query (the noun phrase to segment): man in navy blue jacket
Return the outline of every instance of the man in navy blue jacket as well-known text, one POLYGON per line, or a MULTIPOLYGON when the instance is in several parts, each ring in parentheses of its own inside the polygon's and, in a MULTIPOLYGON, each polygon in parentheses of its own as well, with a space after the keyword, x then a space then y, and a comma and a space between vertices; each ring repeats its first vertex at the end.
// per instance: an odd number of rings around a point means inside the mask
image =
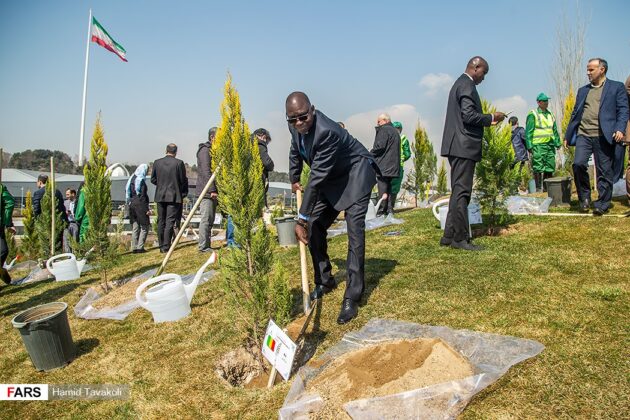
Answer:
POLYGON ((371 191, 376 182, 376 172, 372 156, 363 145, 337 123, 315 108, 303 92, 294 92, 286 99, 286 116, 292 138, 289 157, 292 191, 303 190, 300 179, 304 162, 310 167, 310 175, 304 194, 295 231, 297 239, 308 245, 312 258, 314 270, 315 287, 310 299, 318 299, 335 288, 336 284, 327 250, 327 231, 340 212, 344 211, 348 231, 347 278, 345 295, 337 322, 343 325, 357 316, 359 303, 364 289, 365 239, 365 220, 371 191))
POLYGON ((613 185, 613 163, 615 156, 615 144, 623 140, 629 115, 628 101, 624 85, 620 82, 607 79, 606 75, 608 68, 607 61, 601 58, 592 58, 587 65, 587 75, 591 83, 582 87, 578 91, 574 108, 565 135, 565 145, 576 146, 573 169, 581 212, 588 212, 591 204, 590 181, 587 169, 590 156, 594 154, 597 176, 598 200, 593 203, 593 215, 600 216, 609 211, 611 204, 613 185))

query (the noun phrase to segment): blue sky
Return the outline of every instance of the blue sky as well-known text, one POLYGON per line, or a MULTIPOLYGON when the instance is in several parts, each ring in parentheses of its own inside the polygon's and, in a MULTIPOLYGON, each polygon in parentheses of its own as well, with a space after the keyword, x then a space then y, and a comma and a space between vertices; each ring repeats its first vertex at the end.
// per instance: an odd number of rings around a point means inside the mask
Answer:
MULTIPOLYGON (((39 1, 3 0, 0 4, 0 144, 10 153, 32 148, 60 149, 75 157, 78 151, 88 9, 127 51, 128 64, 96 44, 91 44, 85 143, 87 152, 97 111, 101 111, 111 162, 148 162, 162 156, 166 144, 173 141, 179 145, 181 158, 193 164, 198 143, 205 140, 208 128, 217 124, 226 72, 230 71, 241 96, 244 114, 252 130, 263 125, 272 132, 271 154, 280 170, 288 169, 288 132, 284 118, 284 98, 293 90, 304 90, 318 108, 335 120, 346 121, 349 131, 369 147, 373 143, 375 116, 383 110, 402 122, 409 138, 418 119, 425 125, 437 150, 440 145, 448 90, 471 56, 480 54, 490 62, 490 73, 478 91, 505 111, 513 111, 522 121, 539 91, 553 93, 550 71, 556 28, 564 9, 573 20, 577 3, 571 0, 513 2, 421 1, 318 1, 306 2, 284 1, 39 1)), ((611 79, 624 80, 630 73, 630 2, 624 0, 577 2, 588 25, 584 57, 601 56, 609 60, 611 79)))

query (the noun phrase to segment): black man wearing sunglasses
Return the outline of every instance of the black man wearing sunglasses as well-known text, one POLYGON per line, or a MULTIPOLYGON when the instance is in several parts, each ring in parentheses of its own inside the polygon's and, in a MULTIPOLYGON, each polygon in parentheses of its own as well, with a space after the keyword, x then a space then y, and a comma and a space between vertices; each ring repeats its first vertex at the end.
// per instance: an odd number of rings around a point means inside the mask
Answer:
POLYGON ((371 191, 376 182, 377 167, 370 152, 343 128, 314 107, 303 92, 292 92, 286 100, 286 117, 292 138, 289 157, 291 182, 293 191, 301 190, 300 177, 304 162, 310 167, 310 176, 299 211, 298 222, 295 231, 297 239, 308 245, 312 258, 314 269, 315 288, 311 295, 311 300, 319 299, 337 287, 327 251, 327 230, 342 210, 348 227, 347 284, 341 309, 337 322, 343 325, 357 316, 359 303, 364 289, 365 234, 365 219, 371 191))

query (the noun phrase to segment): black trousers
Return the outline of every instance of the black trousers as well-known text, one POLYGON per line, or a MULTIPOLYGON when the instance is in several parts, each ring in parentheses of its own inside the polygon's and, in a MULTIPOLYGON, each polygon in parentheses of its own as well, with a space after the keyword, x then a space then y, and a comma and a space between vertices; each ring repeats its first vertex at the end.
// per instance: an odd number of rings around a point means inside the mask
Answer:
POLYGON ((475 166, 476 162, 469 159, 454 157, 448 157, 451 168, 451 194, 445 227, 444 237, 457 241, 469 240, 469 231, 468 208, 471 198, 475 166))
POLYGON ((170 247, 171 243, 174 238, 174 229, 179 217, 181 219, 182 203, 170 202, 157 202, 158 224, 158 238, 160 249, 167 252, 170 247))
MULTIPOLYGON (((391 184, 394 178, 390 177, 383 177, 377 176, 377 182, 378 194, 377 201, 380 200, 383 194, 386 193, 391 197, 391 184)), ((378 209, 376 209, 377 215, 386 214, 393 212, 393 205, 390 203, 391 201, 389 197, 387 200, 383 200, 380 205, 378 209)))
POLYGON ((626 143, 615 143, 615 147, 613 167, 613 184, 623 178, 625 170, 624 169, 624 163, 626 151, 626 143))
MULTIPOLYGON (((348 233, 347 274, 348 278, 344 298, 351 299, 356 302, 360 301, 364 289, 365 241, 365 216, 367 212, 370 192, 345 210, 345 217, 348 233)), ((323 285, 331 288, 335 286, 335 281, 331 274, 332 268, 327 251, 327 231, 339 213, 333 206, 320 196, 316 204, 312 215, 309 221, 309 249, 313 259, 315 285, 323 285)))
POLYGON ((610 203, 612 199, 613 181, 614 176, 613 171, 613 163, 615 156, 615 145, 610 143, 603 137, 592 137, 578 136, 576 140, 575 156, 574 158, 573 169, 578 197, 580 201, 590 200, 591 196, 590 178, 588 172, 588 160, 593 153, 597 175, 596 183, 598 194, 598 200, 593 203, 595 207, 605 211, 610 207, 610 203))

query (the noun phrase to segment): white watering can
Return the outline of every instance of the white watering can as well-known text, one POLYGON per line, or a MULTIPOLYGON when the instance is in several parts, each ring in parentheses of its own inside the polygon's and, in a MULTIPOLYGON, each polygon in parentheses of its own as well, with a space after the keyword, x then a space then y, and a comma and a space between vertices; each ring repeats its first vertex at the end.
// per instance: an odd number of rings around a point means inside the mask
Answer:
MULTIPOLYGON (((441 229, 444 230, 448 211, 449 198, 445 198, 437 201, 433 204, 432 211, 437 220, 439 220, 441 229)), ((481 224, 482 222, 481 210, 479 204, 476 202, 471 202, 468 207, 468 213, 469 225, 476 224, 481 224)))
POLYGON ((181 319, 187 316, 191 313, 190 303, 201 278, 207 266, 216 262, 217 256, 213 251, 211 256, 197 272, 194 278, 190 284, 185 285, 179 275, 174 273, 164 274, 146 281, 141 284, 136 290, 136 301, 143 307, 151 312, 155 323, 174 321, 181 319), (151 285, 156 285, 150 288, 151 285))
POLYGON ((78 279, 80 276, 84 266, 87 260, 85 258, 79 261, 78 262, 74 254, 70 253, 64 253, 52 257, 47 261, 46 266, 49 272, 55 276, 56 281, 66 281, 78 279))
POLYGON ((376 218, 376 213, 381 204, 383 200, 382 196, 378 201, 375 207, 374 203, 373 205, 371 200, 369 200, 367 214, 366 212, 365 220, 371 220, 375 218, 376 218))

